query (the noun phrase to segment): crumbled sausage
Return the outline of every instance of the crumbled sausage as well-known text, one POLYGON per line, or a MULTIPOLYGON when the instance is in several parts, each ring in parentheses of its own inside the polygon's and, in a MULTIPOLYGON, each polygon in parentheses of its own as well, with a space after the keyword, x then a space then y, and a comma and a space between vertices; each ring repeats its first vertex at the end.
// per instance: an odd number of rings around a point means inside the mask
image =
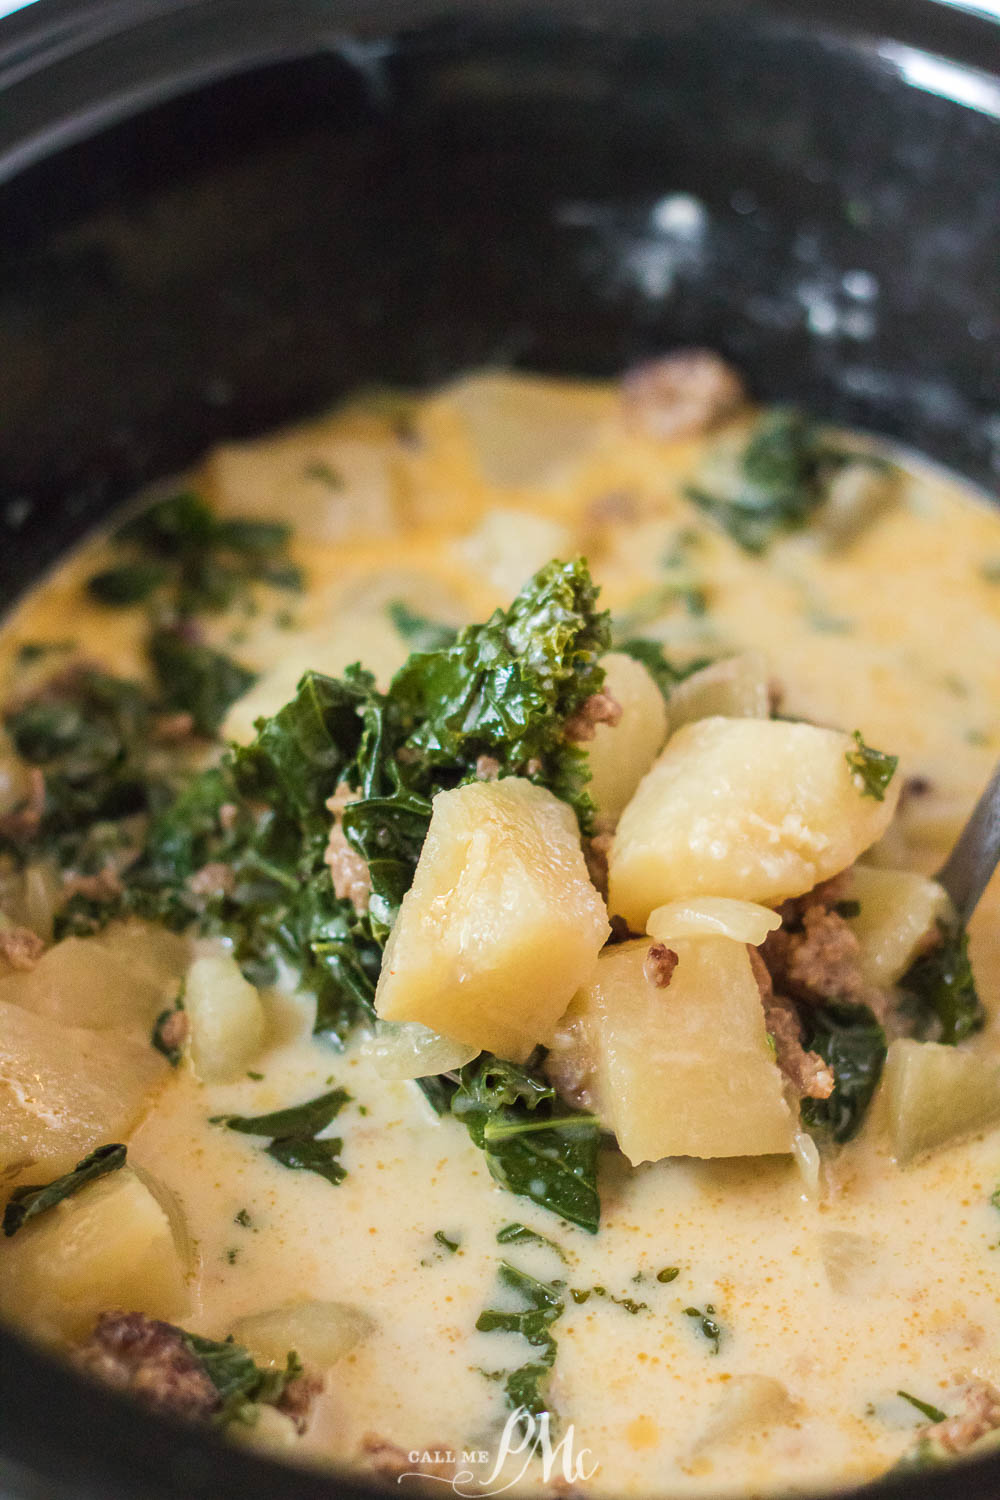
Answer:
POLYGON ((608 889, 608 863, 610 850, 613 840, 612 834, 608 832, 599 832, 592 837, 583 841, 583 851, 588 873, 592 883, 606 900, 608 889))
POLYGON ((194 716, 189 712, 181 711, 174 713, 159 714, 154 720, 152 727, 152 737, 158 744, 178 744, 194 736, 194 716))
POLYGON ((13 969, 21 971, 30 971, 36 966, 44 951, 45 943, 32 929, 16 926, 4 927, 0 926, 0 954, 13 969))
POLYGON ((301 1434, 305 1431, 316 1399, 322 1392, 324 1383, 321 1376, 310 1370, 304 1372, 286 1383, 280 1395, 274 1404, 276 1409, 291 1420, 297 1432, 301 1434))
POLYGON ((599 724, 606 724, 612 727, 619 723, 622 713, 622 707, 611 694, 603 691, 593 694, 584 701, 577 713, 567 720, 564 729, 565 738, 573 742, 580 743, 594 740, 596 728, 599 724))
POLYGON ((622 379, 622 399, 625 421, 631 428, 657 440, 694 436, 709 430, 734 413, 747 399, 741 378, 721 357, 711 351, 696 348, 676 351, 662 358, 644 363, 627 372, 622 379))
POLYGON ((778 992, 807 1002, 837 999, 851 1003, 868 1003, 879 1010, 882 997, 872 994, 862 975, 860 942, 845 920, 835 909, 835 904, 842 896, 845 884, 841 876, 820 885, 804 896, 784 903, 779 912, 782 918, 782 927, 769 934, 762 948, 762 956, 778 992))
POLYGON ((644 976, 649 983, 658 988, 668 987, 678 962, 678 956, 675 951, 658 942, 654 942, 649 947, 643 965, 644 976))
POLYGON ((452 1452, 446 1444, 429 1444, 420 1449, 416 1458, 412 1460, 408 1451, 374 1433, 368 1433, 361 1439, 360 1454, 367 1467, 380 1477, 389 1480, 398 1480, 404 1475, 420 1475, 432 1478, 449 1480, 454 1476, 455 1468, 453 1459, 447 1456, 452 1452))
POLYGON ((961 1454, 988 1433, 1000 1427, 1000 1394, 994 1386, 982 1380, 973 1380, 964 1387, 962 1410, 954 1416, 924 1429, 923 1437, 930 1439, 952 1454, 961 1454))
POLYGON ((229 832, 234 828, 239 816, 239 807, 236 803, 226 802, 220 806, 218 813, 218 820, 220 828, 223 832, 229 832))
POLYGON ((186 1012, 180 1009, 174 1009, 159 1025, 157 1029, 158 1039, 164 1050, 171 1053, 180 1050, 186 1042, 190 1028, 189 1018, 186 1012))
POLYGON ((835 1077, 831 1068, 817 1053, 805 1050, 802 1043, 802 1024, 793 1001, 774 993, 772 977, 757 948, 748 945, 748 953, 764 1011, 766 1029, 774 1041, 776 1058, 779 1068, 800 1097, 823 1099, 831 1095, 835 1086, 835 1077))
POLYGON ((477 757, 475 768, 476 779, 485 782, 494 782, 499 778, 500 764, 499 760, 487 754, 482 754, 477 757))
POLYGON ((75 895, 80 895, 86 899, 101 902, 112 901, 121 894, 124 888, 120 877, 114 869, 107 867, 94 874, 84 875, 71 872, 64 874, 62 882, 62 895, 66 900, 75 895))
POLYGON ((206 864, 189 876, 186 883, 192 894, 199 896, 225 895, 233 891, 236 881, 235 872, 231 866, 223 862, 214 861, 206 864))
POLYGON ((31 767, 28 772, 28 785, 27 794, 22 805, 0 817, 0 838, 6 838, 14 842, 27 842, 38 833, 45 807, 46 788, 44 775, 39 767, 31 767))
POLYGON ((343 810, 357 796, 345 783, 341 783, 325 805, 334 818, 324 856, 325 862, 330 870, 335 894, 338 899, 349 899, 360 916, 367 911, 371 894, 371 881, 368 867, 364 859, 348 842, 342 827, 343 810))
POLYGON ((191 1420, 205 1420, 220 1406, 219 1394, 203 1367, 184 1342, 180 1330, 167 1323, 151 1319, 140 1313, 106 1312, 99 1317, 94 1332, 78 1352, 77 1361, 89 1374, 118 1390, 125 1391, 158 1410, 191 1420))

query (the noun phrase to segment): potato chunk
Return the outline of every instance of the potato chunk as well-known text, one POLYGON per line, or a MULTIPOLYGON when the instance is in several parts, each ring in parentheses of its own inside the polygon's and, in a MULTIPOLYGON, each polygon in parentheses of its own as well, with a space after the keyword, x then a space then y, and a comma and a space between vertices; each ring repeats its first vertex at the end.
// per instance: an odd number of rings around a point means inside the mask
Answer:
POLYGON ((141 955, 133 955, 128 945, 117 950, 108 942, 93 938, 68 937, 47 951, 32 970, 0 978, 0 1001, 18 1004, 40 1016, 46 1016, 64 1025, 99 1030, 130 1026, 142 1032, 147 1041, 152 1022, 176 990, 183 965, 170 972, 152 961, 157 956, 152 942, 149 944, 150 963, 141 963, 141 955), (129 961, 130 958, 140 957, 139 963, 129 961))
POLYGON ((547 1040, 575 990, 589 975, 609 931, 604 905, 587 877, 574 813, 549 792, 517 777, 490 783, 474 783, 438 794, 412 886, 406 895, 386 949, 376 996, 376 1011, 382 1019, 418 1021, 443 1035, 509 1059, 524 1060, 536 1044, 547 1040))
POLYGON ((762 653, 752 651, 714 662, 689 676, 671 691, 669 708, 671 728, 674 732, 687 723, 708 717, 721 716, 729 718, 768 718, 770 713, 770 691, 767 665, 762 653))
POLYGON ((239 1077, 263 1049, 266 1033, 266 1019, 257 990, 243 976, 234 958, 227 954, 199 956, 188 971, 185 993, 185 1005, 191 1026, 191 1060, 200 1079, 205 1082, 225 1082, 239 1077))
POLYGON ((1000 1059, 936 1043, 897 1038, 890 1045, 882 1083, 887 1097, 889 1126, 893 1150, 901 1166, 921 1155, 1000 1121, 1000 1059))
POLYGON ((602 826, 612 829, 662 747, 667 735, 667 713, 662 694, 647 669, 638 661, 623 653, 609 653, 600 662, 605 670, 605 689, 620 705, 621 717, 616 725, 601 724, 595 725, 594 738, 586 748, 591 776, 590 791, 602 826))
POLYGON ((625 918, 634 930, 641 929, 654 908, 680 898, 723 896, 771 905, 800 894, 847 867, 886 830, 898 797, 898 778, 890 783, 883 802, 861 794, 844 757, 854 747, 848 735, 802 723, 714 717, 691 723, 672 736, 621 817, 609 858, 609 909, 625 918))
POLYGON ((68 1170, 86 1153, 104 1142, 125 1139, 138 1120, 152 1092, 169 1077, 169 1066, 147 1041, 117 1030, 93 1031, 67 1027, 17 1006, 0 1002, 0 1174, 38 1164, 52 1177, 68 1170))
POLYGON ((768 1044, 759 994, 745 946, 725 937, 677 939, 670 945, 679 958, 666 989, 651 983, 643 970, 649 944, 645 939, 614 946, 601 953, 593 982, 575 998, 572 1013, 585 1048, 590 1052, 599 1109, 632 1164, 671 1156, 722 1157, 791 1152, 795 1124, 783 1095, 781 1077, 768 1044))
POLYGON ((81 1339, 90 1333, 99 1313, 117 1307, 169 1319, 187 1312, 188 1302, 184 1271, 166 1212, 138 1176, 126 1166, 96 1181, 28 1223, 0 1247, 0 1314, 29 1328, 34 1335, 53 1341, 81 1339))
POLYGON ((916 957, 924 938, 935 929, 935 924, 949 915, 950 902, 946 892, 936 881, 914 872, 857 866, 851 873, 850 896, 860 904, 858 915, 849 919, 849 925, 859 940, 862 971, 866 983, 879 988, 889 987, 899 980, 916 957))

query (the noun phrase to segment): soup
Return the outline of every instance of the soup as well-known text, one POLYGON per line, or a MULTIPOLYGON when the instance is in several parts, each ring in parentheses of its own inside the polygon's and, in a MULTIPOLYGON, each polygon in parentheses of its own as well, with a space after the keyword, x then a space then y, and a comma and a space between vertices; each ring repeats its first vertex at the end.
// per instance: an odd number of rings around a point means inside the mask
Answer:
POLYGON ((300 1460, 480 1494, 503 1488, 675 1496, 814 1491, 982 1451, 1000 1423, 1000 1310, 991 1279, 1000 1236, 997 883, 964 932, 934 876, 990 773, 1000 740, 1000 519, 978 496, 920 461, 782 409, 759 411, 721 360, 694 352, 666 357, 607 385, 482 372, 426 396, 364 391, 322 422, 215 452, 180 486, 142 499, 114 532, 91 540, 25 597, 0 633, 5 733, 0 759, 0 1162, 7 1202, 0 1256, 0 1313, 136 1398, 300 1460))

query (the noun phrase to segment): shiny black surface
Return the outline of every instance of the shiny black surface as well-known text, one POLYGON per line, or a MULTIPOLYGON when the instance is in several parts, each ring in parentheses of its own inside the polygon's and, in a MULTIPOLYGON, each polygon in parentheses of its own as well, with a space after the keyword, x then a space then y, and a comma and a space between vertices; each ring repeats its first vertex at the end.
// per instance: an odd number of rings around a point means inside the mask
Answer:
MULTIPOLYGON (((122 0, 100 4, 42 1, 0 25, 0 591, 10 598, 119 497, 194 458, 208 443, 318 410, 361 380, 429 383, 472 363, 499 362, 557 371, 609 374, 646 352, 690 341, 717 346, 747 371, 759 395, 800 400, 820 413, 900 438, 996 490, 1000 447, 1000 281, 997 270, 1000 164, 1000 32, 995 24, 932 0, 747 4, 717 0, 446 4, 428 0, 122 0)), ((246 1500, 358 1493, 357 1485, 275 1468, 122 1405, 0 1333, 0 1474, 8 1494, 58 1500, 246 1500)), ((1000 1460, 906 1483, 913 1496, 997 1500, 1000 1460)))

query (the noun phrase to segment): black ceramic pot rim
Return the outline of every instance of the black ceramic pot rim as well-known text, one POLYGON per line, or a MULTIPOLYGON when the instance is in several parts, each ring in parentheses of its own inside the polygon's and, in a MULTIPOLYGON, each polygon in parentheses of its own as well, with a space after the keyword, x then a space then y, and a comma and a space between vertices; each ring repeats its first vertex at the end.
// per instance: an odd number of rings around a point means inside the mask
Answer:
MULTIPOLYGON (((473 5, 422 0, 36 0, 36 4, 0 23, 0 96, 9 107, 0 110, 0 181, 118 120, 208 82, 269 63, 328 49, 376 63, 386 36, 428 21, 460 28, 471 13, 481 26, 526 8, 492 0, 473 5)), ((378 1493, 357 1479, 276 1464, 207 1433, 162 1419, 83 1381, 11 1332, 0 1329, 0 1491, 6 1500, 263 1500, 323 1500, 378 1493)), ((1000 82, 982 67, 997 58, 998 26, 982 14, 938 0, 843 0, 834 20, 822 21, 834 42, 861 37, 872 51, 886 43, 897 49, 948 61, 963 78, 997 92, 1000 82)), ((694 16, 760 13, 753 0, 540 0, 533 8, 593 30, 639 34, 645 16, 655 15, 659 28, 694 16)), ((953 1469, 887 1480, 877 1493, 933 1500, 994 1500, 1000 1493, 1000 1457, 953 1469)), ((766 9, 776 25, 817 26, 817 0, 772 0, 766 9)), ((870 1487, 850 1495, 871 1497, 870 1487)))
MULTIPOLYGON (((477 26, 542 14, 585 29, 617 35, 640 34, 646 16, 661 30, 699 18, 752 15, 762 10, 758 0, 633 0, 626 8, 617 0, 490 0, 423 3, 419 0, 39 0, 0 23, 0 93, 11 105, 0 112, 0 183, 67 145, 146 108, 200 86, 257 67, 323 51, 337 52, 355 66, 377 66, 387 38, 418 24, 463 26, 472 15, 477 26)), ((770 0, 766 12, 773 22, 824 30, 835 43, 858 38, 930 55, 971 71, 964 103, 987 97, 993 75, 982 67, 997 56, 998 21, 973 0, 842 0, 835 23, 817 17, 815 0, 770 0)), ((905 57, 888 55, 889 65, 905 66, 905 57)), ((952 80, 962 95, 961 79, 952 80)))

